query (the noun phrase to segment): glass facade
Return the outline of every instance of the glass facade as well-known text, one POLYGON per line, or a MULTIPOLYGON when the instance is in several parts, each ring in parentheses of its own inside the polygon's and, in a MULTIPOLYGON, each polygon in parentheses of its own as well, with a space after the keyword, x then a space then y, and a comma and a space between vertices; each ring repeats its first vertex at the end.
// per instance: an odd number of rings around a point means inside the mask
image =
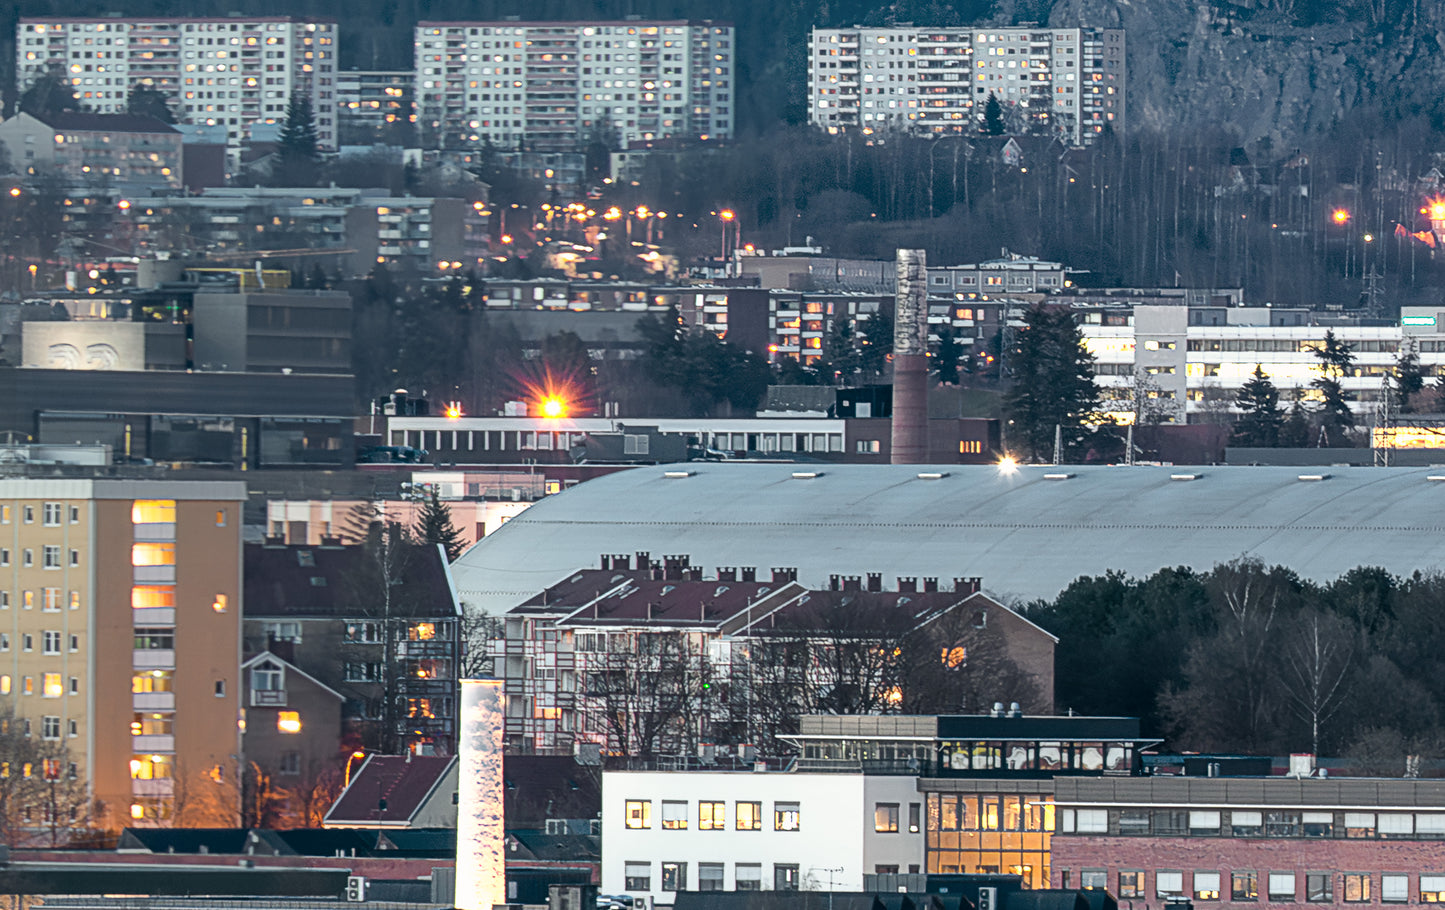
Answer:
POLYGON ((1052 796, 1041 793, 998 794, 968 793, 928 793, 927 798, 926 840, 927 868, 928 873, 1000 873, 1021 875, 1028 888, 1048 888, 1050 839, 1056 822, 1052 796))

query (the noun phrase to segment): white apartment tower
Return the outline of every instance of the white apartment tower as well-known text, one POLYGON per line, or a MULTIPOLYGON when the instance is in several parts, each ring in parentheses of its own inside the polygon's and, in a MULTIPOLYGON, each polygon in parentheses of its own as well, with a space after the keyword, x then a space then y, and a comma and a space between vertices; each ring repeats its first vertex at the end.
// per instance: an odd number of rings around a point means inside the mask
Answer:
POLYGON ((908 27, 814 29, 810 45, 808 99, 810 122, 831 132, 860 128, 866 131, 899 130, 924 134, 974 133, 981 129, 987 97, 994 93, 1002 106, 1008 130, 1052 134, 1074 145, 1087 145, 1108 125, 1119 131, 1125 118, 1125 32, 1117 29, 1016 27, 930 28, 908 27))
POLYGON ((226 126, 233 145, 249 137, 253 125, 283 123, 293 89, 310 95, 320 147, 336 148, 336 23, 332 20, 302 20, 289 17, 160 18, 126 19, 110 16, 94 18, 22 18, 17 29, 17 80, 21 91, 52 65, 62 66, 84 106, 101 113, 125 112, 128 89, 135 84, 151 86, 173 99, 173 111, 181 122, 226 126))
POLYGON ((421 22, 415 32, 415 92, 418 126, 424 144, 450 148, 485 142, 504 148, 524 144, 539 150, 573 150, 594 131, 613 132, 624 148, 668 138, 717 139, 733 135, 735 71, 733 26, 713 21, 630 21, 593 23, 495 22, 421 22))

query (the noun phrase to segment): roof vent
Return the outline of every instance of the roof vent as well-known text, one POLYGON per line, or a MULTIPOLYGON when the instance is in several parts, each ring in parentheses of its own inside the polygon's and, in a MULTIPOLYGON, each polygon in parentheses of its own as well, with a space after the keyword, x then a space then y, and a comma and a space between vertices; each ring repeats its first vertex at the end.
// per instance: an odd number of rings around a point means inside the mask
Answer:
POLYGON ((1201 475, 1194 473, 1178 473, 1170 475, 1171 481, 1177 481, 1184 482, 1193 481, 1199 479, 1201 475))
POLYGON ((1302 474, 1298 475, 1298 480, 1304 482, 1317 482, 1327 480, 1332 476, 1328 473, 1320 473, 1318 474, 1302 474))
POLYGON ((799 480, 808 480, 815 479, 822 476, 823 472, 817 471, 808 471, 804 472, 792 472, 792 479, 799 480))
POLYGON ((1043 475, 1044 480, 1055 481, 1061 481, 1071 479, 1077 476, 1073 473, 1047 473, 1043 475))
POLYGON ((667 479, 681 479, 696 475, 696 471, 686 470, 681 470, 677 471, 665 471, 663 476, 667 479))
POLYGON ((1428 475, 1426 479, 1429 482, 1445 482, 1445 475, 1428 475))
POLYGON ((948 472, 922 472, 917 474, 917 478, 921 480, 938 480, 950 476, 948 472))

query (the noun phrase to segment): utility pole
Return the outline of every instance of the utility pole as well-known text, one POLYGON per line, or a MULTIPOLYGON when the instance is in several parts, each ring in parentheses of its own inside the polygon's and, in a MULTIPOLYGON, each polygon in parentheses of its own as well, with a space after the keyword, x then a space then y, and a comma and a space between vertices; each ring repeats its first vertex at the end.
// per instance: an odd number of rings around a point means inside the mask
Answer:
POLYGON ((1061 428, 1061 424, 1056 423, 1055 430, 1053 464, 1057 467, 1061 462, 1062 437, 1061 428))

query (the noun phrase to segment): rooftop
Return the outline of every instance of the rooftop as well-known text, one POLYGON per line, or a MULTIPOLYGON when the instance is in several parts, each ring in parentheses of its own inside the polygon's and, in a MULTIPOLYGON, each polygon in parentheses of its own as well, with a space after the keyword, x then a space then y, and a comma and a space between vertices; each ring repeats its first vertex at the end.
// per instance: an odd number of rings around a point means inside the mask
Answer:
POLYGON ((593 479, 541 501, 471 548, 453 566, 461 598, 487 612, 502 613, 594 561, 598 552, 683 552, 708 565, 796 566, 800 585, 824 589, 839 566, 884 567, 900 576, 935 577, 983 576, 998 600, 1053 598, 1077 577, 1113 570, 1144 576, 1169 565, 1205 569, 1243 555, 1285 565, 1311 580, 1328 581, 1354 565, 1380 566, 1399 575, 1441 568, 1445 470, 1406 467, 1305 469, 1261 466, 1161 467, 1022 467, 1010 473, 993 466, 828 465, 799 477, 793 464, 690 464, 686 475, 648 466, 593 479))
MULTIPOLYGON (((379 574, 379 567, 365 565, 372 558, 363 546, 310 546, 248 543, 245 548, 245 616, 249 619, 261 617, 352 616, 364 611, 357 606, 358 585, 379 574)), ((454 615, 458 609, 453 593, 447 564, 438 547, 417 545, 400 550, 406 555, 394 561, 394 571, 400 580, 396 589, 403 593, 395 597, 391 607, 395 616, 428 617, 454 615)))
POLYGON ((174 134, 179 135, 179 131, 172 126, 156 118, 142 115, 77 112, 54 112, 29 115, 58 131, 174 134))

